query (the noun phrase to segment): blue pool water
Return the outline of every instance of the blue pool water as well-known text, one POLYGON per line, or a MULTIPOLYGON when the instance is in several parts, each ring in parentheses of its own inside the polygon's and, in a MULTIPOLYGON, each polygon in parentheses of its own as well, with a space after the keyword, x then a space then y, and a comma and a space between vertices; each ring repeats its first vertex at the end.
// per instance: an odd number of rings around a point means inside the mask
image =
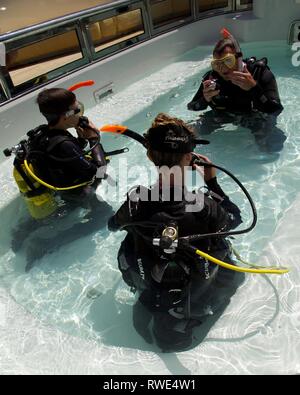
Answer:
MULTIPOLYGON (((286 348, 298 349, 300 325, 299 310, 299 274, 296 267, 285 277, 247 276, 246 281, 233 298, 225 312, 208 334, 207 339, 193 350, 178 355, 176 364, 164 359, 163 367, 157 361, 157 349, 147 344, 135 332, 132 325, 131 311, 134 297, 119 278, 116 255, 125 233, 108 233, 104 223, 94 232, 47 254, 37 261, 29 272, 25 272, 26 252, 35 245, 36 238, 42 238, 46 246, 48 237, 59 231, 68 232, 74 223, 84 222, 84 211, 78 210, 67 218, 62 214, 61 221, 51 222, 27 235, 22 249, 15 254, 11 248, 11 231, 27 214, 10 174, 12 165, 9 161, 4 163, 1 181, 0 214, 1 221, 0 238, 0 285, 24 308, 42 323, 76 337, 78 341, 87 340, 103 351, 103 360, 115 360, 114 373, 135 374, 137 365, 140 373, 191 373, 195 374, 228 373, 295 373, 300 370, 299 351, 283 357, 277 344, 286 342, 286 348), (292 328, 284 326, 282 322, 293 320, 292 328)), ((270 243, 286 211, 294 202, 300 190, 300 88, 299 69, 292 66, 290 48, 283 42, 243 44, 245 56, 268 57, 270 66, 277 78, 281 98, 285 109, 278 119, 278 125, 288 137, 280 154, 270 154, 261 152, 249 130, 230 125, 211 134, 208 138, 212 144, 201 148, 201 152, 218 164, 231 170, 245 185, 256 204, 259 222, 253 232, 236 238, 233 243, 243 257, 253 263, 265 263, 262 257, 264 249, 270 249, 270 243)), ((188 121, 197 118, 197 113, 187 111, 186 106, 198 88, 202 76, 209 67, 210 47, 199 47, 187 53, 168 66, 96 106, 86 113, 98 126, 109 123, 122 123, 141 133, 147 129, 158 112, 165 112, 188 121)), ((114 178, 119 179, 119 160, 128 160, 129 168, 148 162, 143 148, 134 141, 119 137, 103 136, 103 145, 108 149, 126 146, 130 149, 129 153, 112 159, 110 167, 114 178)), ((232 181, 220 174, 219 178, 224 189, 242 210, 245 225, 251 222, 251 213, 244 196, 232 181)), ((121 183, 117 192, 97 190, 98 195, 104 195, 115 211, 125 197, 127 186, 121 183)), ((129 187, 145 181, 145 175, 140 168, 130 172, 129 187)), ((285 262, 279 262, 275 250, 271 264, 293 265, 287 254, 285 262)), ((3 348, 9 349, 9 343, 4 341, 3 348)), ((295 239, 287 250, 294 248, 295 239)), ((284 243, 290 243, 287 236, 284 243)))

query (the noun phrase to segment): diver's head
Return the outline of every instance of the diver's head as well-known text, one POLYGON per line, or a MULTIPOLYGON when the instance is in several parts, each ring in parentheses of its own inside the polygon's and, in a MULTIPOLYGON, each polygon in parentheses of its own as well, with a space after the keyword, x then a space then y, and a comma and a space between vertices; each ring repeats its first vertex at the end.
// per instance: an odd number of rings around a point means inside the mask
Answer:
POLYGON ((159 113, 155 119, 151 127, 144 136, 146 140, 148 158, 158 167, 162 167, 165 166, 170 168, 176 166, 183 168, 190 165, 193 155, 192 153, 197 144, 208 144, 208 142, 204 140, 199 140, 195 139, 195 135, 193 129, 187 125, 180 119, 167 115, 167 114, 159 113))
POLYGON ((238 70, 238 60, 237 62, 238 57, 234 42, 231 38, 227 38, 219 41, 216 45, 213 51, 213 55, 212 66, 213 70, 217 72, 222 78, 226 80, 230 80, 233 72, 238 70))
POLYGON ((44 115, 48 122, 48 125, 53 128, 66 129, 78 126, 79 118, 82 113, 82 105, 77 101, 74 93, 68 90, 60 88, 50 88, 52 89, 47 89, 40 92, 37 99, 37 103, 39 107, 40 112, 44 115))

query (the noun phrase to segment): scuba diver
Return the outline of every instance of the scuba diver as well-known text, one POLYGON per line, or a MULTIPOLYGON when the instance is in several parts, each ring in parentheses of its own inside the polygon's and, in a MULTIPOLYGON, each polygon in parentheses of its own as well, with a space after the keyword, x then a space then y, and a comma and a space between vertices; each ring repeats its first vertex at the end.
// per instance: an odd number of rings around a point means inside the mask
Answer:
POLYGON ((267 58, 258 60, 254 57, 244 60, 238 41, 224 28, 222 32, 223 38, 216 45, 213 51, 212 69, 204 75, 200 87, 192 100, 187 106, 190 111, 202 111, 210 107, 211 111, 206 112, 194 123, 200 134, 208 134, 228 123, 232 123, 250 129, 261 151, 272 153, 281 151, 286 137, 283 132, 276 125, 278 116, 283 110, 275 77, 268 66, 267 58))
POLYGON ((29 234, 48 222, 51 217, 57 220, 63 213, 71 211, 78 207, 83 207, 88 210, 85 218, 71 228, 48 239, 34 238, 34 244, 27 247, 27 271, 31 268, 35 260, 63 245, 98 230, 106 224, 107 220, 113 213, 111 208, 106 202, 99 202, 95 194, 95 189, 106 176, 106 157, 100 141, 100 134, 96 127, 83 115, 83 105, 77 101, 75 94, 69 90, 59 88, 45 89, 38 94, 37 102, 40 111, 49 123, 37 127, 27 133, 28 140, 24 140, 15 148, 14 177, 25 199, 32 218, 19 225, 13 232, 12 248, 15 252, 20 249, 24 241, 24 234, 29 234), (75 128, 78 137, 74 137, 67 129, 75 128), (84 148, 88 145, 87 152, 84 148))
MULTIPOLYGON (((239 208, 228 198, 218 183, 215 167, 204 167, 204 176, 207 192, 189 192, 186 187, 186 170, 192 168, 203 176, 202 168, 194 163, 196 158, 211 164, 205 156, 193 153, 197 144, 208 144, 206 140, 197 140, 192 129, 181 120, 164 114, 159 114, 146 134, 145 139, 148 157, 158 169, 159 175, 157 183, 149 189, 141 186, 132 189, 127 196, 127 200, 109 221, 108 226, 111 231, 124 230, 128 232, 120 248, 118 255, 118 265, 124 280, 132 289, 138 291, 139 297, 133 309, 133 321, 136 331, 149 343, 153 343, 153 336, 162 351, 169 352, 186 350, 193 344, 193 328, 200 325, 207 314, 208 305, 212 308, 214 314, 225 308, 237 288, 243 282, 244 274, 224 269, 188 251, 174 250, 169 246, 154 242, 161 234, 166 236, 173 232, 181 237, 197 234, 216 233, 236 228, 242 221, 239 208), (222 298, 217 300, 216 294, 222 288, 222 298), (170 168, 174 174, 169 173, 170 168)), ((230 261, 230 249, 225 237, 203 238, 194 245, 220 259, 230 261)))

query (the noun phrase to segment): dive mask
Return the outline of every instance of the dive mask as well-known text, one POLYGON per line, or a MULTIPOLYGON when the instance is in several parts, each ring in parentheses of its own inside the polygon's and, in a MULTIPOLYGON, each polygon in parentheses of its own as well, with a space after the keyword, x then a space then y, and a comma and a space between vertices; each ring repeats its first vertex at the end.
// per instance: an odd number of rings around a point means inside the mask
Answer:
POLYGON ((76 109, 72 109, 64 113, 68 117, 73 115, 77 115, 82 116, 84 113, 84 105, 80 102, 79 101, 76 109))
POLYGON ((217 71, 223 68, 223 67, 227 67, 228 69, 232 69, 236 66, 237 58, 235 54, 227 54, 222 58, 218 59, 214 58, 213 59, 211 63, 213 70, 217 71))

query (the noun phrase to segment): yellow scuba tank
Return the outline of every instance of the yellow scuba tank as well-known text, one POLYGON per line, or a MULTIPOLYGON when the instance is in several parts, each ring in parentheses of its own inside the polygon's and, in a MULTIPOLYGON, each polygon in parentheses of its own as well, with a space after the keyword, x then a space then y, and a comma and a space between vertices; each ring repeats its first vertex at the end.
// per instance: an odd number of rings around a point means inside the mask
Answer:
MULTIPOLYGON (((25 168, 24 164, 19 164, 20 172, 14 165, 13 176, 24 199, 26 203, 28 209, 31 215, 35 219, 41 219, 45 218, 49 216, 56 211, 57 205, 54 195, 52 191, 44 187, 34 180, 27 172, 25 168), (30 188, 26 179, 31 183, 34 189, 30 188)), ((30 167, 33 171, 31 163, 30 167)))

